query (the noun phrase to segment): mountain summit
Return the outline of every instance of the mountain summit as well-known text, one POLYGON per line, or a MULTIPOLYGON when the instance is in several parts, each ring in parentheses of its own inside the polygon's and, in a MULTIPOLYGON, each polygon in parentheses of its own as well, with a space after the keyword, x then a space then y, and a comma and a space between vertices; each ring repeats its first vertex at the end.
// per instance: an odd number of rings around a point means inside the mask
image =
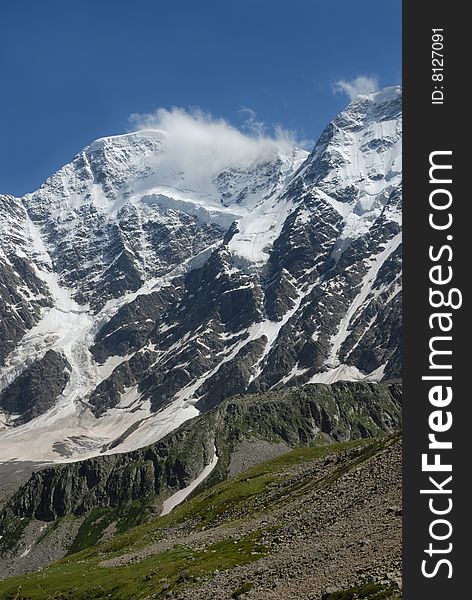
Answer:
POLYGON ((400 377, 401 261, 401 88, 389 88, 369 96, 359 96, 326 127, 311 154, 285 143, 248 143, 236 152, 212 146, 200 138, 186 146, 174 131, 149 129, 95 141, 49 179, 37 191, 22 198, 0 195, 0 456, 4 460, 65 461, 138 448, 159 439, 186 420, 219 404, 228 396, 309 383, 330 383, 340 379, 376 381, 400 377))

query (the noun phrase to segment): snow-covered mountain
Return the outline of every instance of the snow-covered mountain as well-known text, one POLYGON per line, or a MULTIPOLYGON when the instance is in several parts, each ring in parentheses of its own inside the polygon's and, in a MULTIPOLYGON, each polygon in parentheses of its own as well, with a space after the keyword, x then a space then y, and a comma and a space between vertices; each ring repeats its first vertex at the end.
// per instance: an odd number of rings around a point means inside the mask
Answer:
POLYGON ((159 439, 182 422, 214 406, 230 395, 289 385, 350 379, 376 381, 400 376, 401 264, 401 89, 389 88, 379 93, 358 97, 326 127, 312 153, 275 143, 233 158, 205 161, 205 168, 198 168, 198 156, 191 156, 192 170, 184 153, 172 151, 172 133, 153 129, 96 140, 34 192, 20 199, 0 195, 0 366, 0 460, 62 461, 138 448, 159 439))

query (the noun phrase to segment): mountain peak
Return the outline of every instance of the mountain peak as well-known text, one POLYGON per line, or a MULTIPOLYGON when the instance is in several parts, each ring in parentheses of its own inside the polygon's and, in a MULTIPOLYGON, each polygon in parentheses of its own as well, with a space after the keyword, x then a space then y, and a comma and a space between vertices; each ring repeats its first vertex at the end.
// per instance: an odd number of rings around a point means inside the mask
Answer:
POLYGON ((395 88, 357 99, 327 126, 311 155, 286 141, 246 136, 224 123, 207 122, 182 112, 164 114, 162 126, 95 140, 35 192, 15 202, 2 201, 0 211, 13 234, 1 239, 0 300, 7 306, 0 334, 0 412, 5 430, 0 434, 0 453, 8 459, 63 460, 129 450, 157 440, 183 422, 234 394, 343 379, 375 381, 399 374, 401 150, 400 90, 395 88), (41 381, 41 390, 31 387, 32 382, 41 381), (39 443, 30 444, 32 434, 39 443))
POLYGON ((141 142, 143 140, 155 141, 159 142, 166 136, 166 132, 156 129, 144 129, 121 134, 101 137, 96 139, 90 144, 84 148, 83 152, 90 153, 102 150, 105 148, 114 146, 119 147, 130 146, 137 142, 141 142))
POLYGON ((363 94, 359 95, 354 99, 352 103, 354 103, 358 100, 362 101, 362 99, 368 99, 376 103, 383 103, 392 102, 397 100, 402 97, 402 88, 399 84, 395 86, 390 86, 386 87, 381 90, 374 92, 370 94, 363 94))

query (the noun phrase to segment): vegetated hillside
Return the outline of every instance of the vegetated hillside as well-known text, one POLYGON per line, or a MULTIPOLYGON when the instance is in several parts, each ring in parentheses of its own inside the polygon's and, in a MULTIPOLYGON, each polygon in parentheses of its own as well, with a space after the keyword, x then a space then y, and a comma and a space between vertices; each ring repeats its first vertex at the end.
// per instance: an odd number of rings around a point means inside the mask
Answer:
POLYGON ((70 547, 74 547, 78 529, 94 509, 107 509, 110 528, 122 529, 160 512, 164 501, 199 478, 209 464, 218 458, 205 484, 220 482, 233 474, 290 448, 381 435, 398 430, 401 425, 401 386, 397 384, 376 384, 340 382, 332 385, 318 384, 232 398, 207 413, 188 422, 154 445, 124 454, 103 456, 49 468, 33 473, 29 481, 16 492, 0 511, 0 547, 4 571, 11 574, 38 567, 63 556, 70 547), (47 536, 51 542, 47 547, 42 543, 47 536))
POLYGON ((112 529, 109 509, 96 509, 82 522, 70 556, 35 573, 0 582, 0 599, 5 600, 65 600, 174 598, 183 600, 247 598, 266 600, 350 600, 358 598, 370 600, 393 600, 401 597, 401 444, 398 434, 385 437, 295 449, 198 493, 168 514, 122 533, 112 529), (106 541, 96 543, 104 533, 106 541))

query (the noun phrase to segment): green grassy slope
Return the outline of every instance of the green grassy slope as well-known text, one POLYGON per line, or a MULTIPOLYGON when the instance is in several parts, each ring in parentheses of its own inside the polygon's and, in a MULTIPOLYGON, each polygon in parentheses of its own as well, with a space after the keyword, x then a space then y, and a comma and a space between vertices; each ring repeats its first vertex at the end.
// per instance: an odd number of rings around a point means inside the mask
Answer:
MULTIPOLYGON (((270 461, 262 463, 232 479, 228 480, 202 492, 177 507, 169 514, 133 528, 124 533, 117 532, 110 540, 69 555, 64 559, 37 572, 0 582, 0 598, 4 600, 91 600, 101 598, 122 600, 164 597, 171 590, 179 590, 193 585, 201 579, 213 573, 257 560, 271 552, 265 545, 263 528, 232 536, 234 527, 280 503, 287 502, 303 492, 304 486, 322 488, 394 442, 397 436, 380 439, 360 440, 317 447, 299 448, 270 461), (347 457, 329 475, 310 479, 294 480, 293 474, 298 466, 316 462, 326 456, 348 452, 347 457), (226 533, 196 545, 181 544, 166 546, 167 541, 173 538, 173 531, 184 531, 190 534, 204 534, 217 527, 227 527, 226 533), (119 560, 116 566, 103 566, 103 561, 119 560), (157 545, 154 552, 146 552, 152 544, 157 545)), ((98 518, 107 520, 106 511, 89 517, 84 523, 72 548, 78 550, 96 541, 94 530, 98 518)), ((330 596, 328 600, 350 600, 356 598, 378 600, 397 597, 386 588, 373 590, 374 595, 367 595, 361 590, 346 590, 345 595, 330 596)), ((235 590, 232 597, 240 597, 246 590, 235 590)))

